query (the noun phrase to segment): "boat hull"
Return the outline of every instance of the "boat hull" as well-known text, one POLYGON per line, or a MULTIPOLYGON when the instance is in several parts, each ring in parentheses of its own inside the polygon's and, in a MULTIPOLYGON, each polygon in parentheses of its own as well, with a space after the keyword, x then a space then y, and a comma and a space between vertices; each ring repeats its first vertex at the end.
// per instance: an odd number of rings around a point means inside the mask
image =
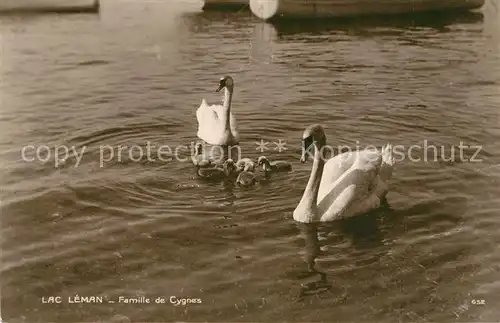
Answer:
POLYGON ((32 12, 55 12, 59 13, 82 12, 98 12, 100 6, 98 0, 0 0, 0 13, 32 12))
POLYGON ((369 0, 269 0, 250 0, 250 8, 254 15, 264 20, 268 20, 278 18, 317 18, 344 17, 366 15, 402 14, 435 11, 470 10, 481 8, 484 4, 486 0, 379 0, 377 1, 369 0))
POLYGON ((249 0, 205 0, 203 8, 203 10, 208 11, 212 10, 221 11, 236 11, 241 10, 247 8, 248 10, 249 6, 249 0))

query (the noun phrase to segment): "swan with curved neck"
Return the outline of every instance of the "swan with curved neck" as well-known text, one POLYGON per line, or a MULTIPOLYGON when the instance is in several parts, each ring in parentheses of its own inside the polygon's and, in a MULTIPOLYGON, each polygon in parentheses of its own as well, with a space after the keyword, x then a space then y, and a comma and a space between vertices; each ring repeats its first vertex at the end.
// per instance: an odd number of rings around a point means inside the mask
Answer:
POLYGON ((306 223, 333 221, 362 214, 379 207, 381 202, 385 197, 388 191, 388 182, 392 176, 394 162, 391 145, 384 146, 381 151, 368 149, 342 153, 330 159, 325 163, 324 149, 326 145, 326 137, 322 125, 313 125, 305 128, 302 139, 303 147, 302 151, 301 162, 305 163, 310 155, 310 149, 314 150, 313 164, 310 176, 302 197, 293 213, 293 217, 296 221, 306 223))
POLYGON ((215 90, 218 92, 224 89, 224 99, 222 105, 208 105, 205 99, 202 99, 202 102, 196 113, 198 124, 197 136, 204 141, 211 145, 226 146, 231 146, 239 144, 239 134, 236 128, 237 128, 236 121, 231 111, 232 100, 234 88, 234 79, 230 76, 225 76, 220 79, 218 88, 215 90))

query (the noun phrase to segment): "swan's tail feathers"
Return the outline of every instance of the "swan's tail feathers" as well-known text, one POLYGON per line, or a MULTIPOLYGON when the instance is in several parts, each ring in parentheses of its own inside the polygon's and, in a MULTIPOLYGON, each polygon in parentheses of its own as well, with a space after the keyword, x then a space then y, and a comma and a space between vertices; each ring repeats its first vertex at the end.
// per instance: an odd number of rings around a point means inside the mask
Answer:
POLYGON ((382 163, 380 171, 380 177, 386 180, 387 180, 391 179, 395 162, 395 160, 393 154, 393 148, 392 144, 388 144, 382 148, 382 153, 381 151, 382 159, 382 163))
POLYGON ((207 101, 203 98, 201 103, 198 109, 197 110, 197 111, 201 109, 203 109, 207 107, 208 107, 208 105, 207 101))
MULTIPOLYGON (((203 98, 201 103, 200 105, 196 111, 196 116, 198 124, 198 133, 199 133, 202 132, 203 132, 204 120, 204 116, 206 113, 208 105, 207 101, 203 98)), ((202 139, 199 134, 198 135, 199 138, 202 139)))
POLYGON ((393 154, 393 148, 392 144, 388 144, 382 148, 382 159, 383 163, 393 166, 395 162, 393 154))

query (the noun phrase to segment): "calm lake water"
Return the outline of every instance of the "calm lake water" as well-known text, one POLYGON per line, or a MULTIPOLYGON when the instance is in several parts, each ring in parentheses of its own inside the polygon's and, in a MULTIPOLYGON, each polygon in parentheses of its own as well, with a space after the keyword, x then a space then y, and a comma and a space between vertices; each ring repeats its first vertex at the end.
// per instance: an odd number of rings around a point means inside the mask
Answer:
POLYGON ((500 280, 500 18, 491 2, 479 13, 462 16, 349 21, 316 25, 302 23, 271 25, 256 20, 247 13, 200 13, 201 3, 166 1, 103 1, 101 15, 44 15, 4 16, 0 18, 2 42, 2 107, 0 116, 2 173, 2 260, 1 283, 2 317, 5 322, 318 321, 357 322, 488 322, 500 320, 500 280), (388 197, 390 205, 367 215, 339 223, 317 226, 296 225, 291 215, 304 190, 312 163, 299 164, 302 129, 314 122, 324 125, 329 145, 363 146, 393 143, 404 154, 396 168, 388 197), (198 180, 189 161, 160 161, 156 147, 167 144, 187 158, 190 143, 197 140, 195 111, 204 97, 210 103, 219 103, 218 79, 225 74, 231 74, 236 82, 233 111, 239 123, 242 151, 245 156, 287 160, 293 164, 293 172, 273 177, 269 183, 246 189, 198 180), (84 156, 78 163, 73 154, 61 162, 53 157, 56 147, 67 147, 84 156), (152 304, 122 304, 118 297, 150 297, 152 304), (73 296, 103 298, 103 304, 68 303, 73 296), (173 306, 169 297, 201 299, 201 303, 173 306), (255 149, 259 140, 270 142, 263 153, 255 149), (60 304, 44 304, 50 296, 63 298, 60 304), (280 139, 288 150, 273 150, 280 139), (308 264, 315 262, 316 273, 308 272, 308 264), (40 158, 29 161, 39 146, 40 158), (166 299, 164 304, 153 303, 158 296, 166 299), (151 152, 140 159, 140 148, 151 152), (118 146, 130 147, 118 153, 118 146))

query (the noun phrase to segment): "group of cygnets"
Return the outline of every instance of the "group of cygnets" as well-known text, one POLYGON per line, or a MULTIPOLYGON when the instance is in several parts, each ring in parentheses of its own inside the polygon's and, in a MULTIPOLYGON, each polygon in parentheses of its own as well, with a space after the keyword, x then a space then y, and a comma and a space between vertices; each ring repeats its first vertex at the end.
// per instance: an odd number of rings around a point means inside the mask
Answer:
POLYGON ((201 142, 196 145, 195 153, 192 159, 194 165, 198 176, 204 179, 211 180, 229 180, 240 186, 252 186, 259 182, 268 181, 272 173, 281 172, 290 172, 292 168, 290 163, 280 160, 270 162, 267 157, 263 156, 258 157, 255 161, 250 158, 242 158, 235 162, 231 158, 223 160, 217 160, 203 152, 203 146, 201 142), (261 168, 263 172, 256 172, 261 168))

